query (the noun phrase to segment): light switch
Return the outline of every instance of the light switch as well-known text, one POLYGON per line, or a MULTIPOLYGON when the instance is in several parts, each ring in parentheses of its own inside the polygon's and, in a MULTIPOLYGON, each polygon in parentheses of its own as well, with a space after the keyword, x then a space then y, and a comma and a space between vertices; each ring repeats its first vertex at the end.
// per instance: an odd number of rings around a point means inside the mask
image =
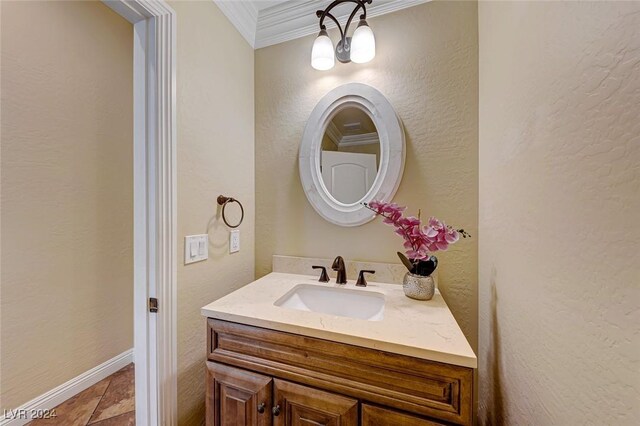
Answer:
POLYGON ((201 235, 194 235, 185 237, 185 256, 184 263, 188 264, 201 261, 208 259, 208 234, 203 234, 201 235))

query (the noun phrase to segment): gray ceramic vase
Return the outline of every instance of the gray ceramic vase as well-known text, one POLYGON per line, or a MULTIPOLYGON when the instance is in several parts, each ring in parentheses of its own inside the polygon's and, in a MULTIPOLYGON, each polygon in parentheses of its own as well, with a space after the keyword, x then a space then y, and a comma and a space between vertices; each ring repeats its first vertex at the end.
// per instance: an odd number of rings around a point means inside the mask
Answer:
POLYGON ((404 277, 403 282, 403 287, 405 295, 410 298, 418 300, 430 300, 434 296, 435 290, 435 282, 432 276, 423 276, 414 274, 407 272, 404 277))

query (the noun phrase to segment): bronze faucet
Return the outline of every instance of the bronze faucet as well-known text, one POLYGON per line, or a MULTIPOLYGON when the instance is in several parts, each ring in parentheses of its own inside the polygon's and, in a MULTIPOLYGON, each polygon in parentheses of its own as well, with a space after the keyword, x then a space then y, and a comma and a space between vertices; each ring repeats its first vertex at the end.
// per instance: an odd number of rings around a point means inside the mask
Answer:
POLYGON ((361 270, 358 277, 356 284, 355 283, 356 286, 365 287, 368 285, 364 276, 365 273, 374 274, 375 274, 375 271, 373 270, 361 270))
POLYGON ((337 256, 334 261, 332 265, 332 270, 337 271, 336 283, 339 284, 346 284, 347 282, 345 266, 343 258, 341 256, 337 256))
POLYGON ((319 280, 319 282, 329 282, 329 278, 325 267, 324 266, 320 266, 314 265, 311 267, 314 269, 321 269, 322 271, 319 280))

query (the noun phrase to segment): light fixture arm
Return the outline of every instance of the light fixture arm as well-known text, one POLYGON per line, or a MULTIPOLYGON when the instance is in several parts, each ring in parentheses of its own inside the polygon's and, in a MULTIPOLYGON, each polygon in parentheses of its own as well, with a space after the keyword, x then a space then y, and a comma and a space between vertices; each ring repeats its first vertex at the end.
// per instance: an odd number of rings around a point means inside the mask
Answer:
POLYGON ((373 0, 334 0, 325 10, 317 10, 316 15, 319 19, 320 30, 326 30, 326 26, 324 24, 325 17, 328 17, 335 22, 340 32, 340 37, 342 44, 346 43, 348 30, 351 23, 358 10, 362 9, 363 12, 359 19, 366 19, 366 4, 371 4, 373 0), (330 12, 331 9, 340 4, 348 2, 356 3, 356 6, 352 12, 345 26, 344 30, 338 21, 330 12))

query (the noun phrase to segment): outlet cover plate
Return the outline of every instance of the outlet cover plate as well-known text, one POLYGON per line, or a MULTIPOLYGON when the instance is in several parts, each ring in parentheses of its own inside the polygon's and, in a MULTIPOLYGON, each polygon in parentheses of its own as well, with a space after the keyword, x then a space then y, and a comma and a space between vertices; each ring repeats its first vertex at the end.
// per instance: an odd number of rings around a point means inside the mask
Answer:
POLYGON ((240 249, 240 231, 238 230, 232 230, 231 232, 230 230, 229 245, 229 252, 231 253, 235 253, 239 251, 240 249))

